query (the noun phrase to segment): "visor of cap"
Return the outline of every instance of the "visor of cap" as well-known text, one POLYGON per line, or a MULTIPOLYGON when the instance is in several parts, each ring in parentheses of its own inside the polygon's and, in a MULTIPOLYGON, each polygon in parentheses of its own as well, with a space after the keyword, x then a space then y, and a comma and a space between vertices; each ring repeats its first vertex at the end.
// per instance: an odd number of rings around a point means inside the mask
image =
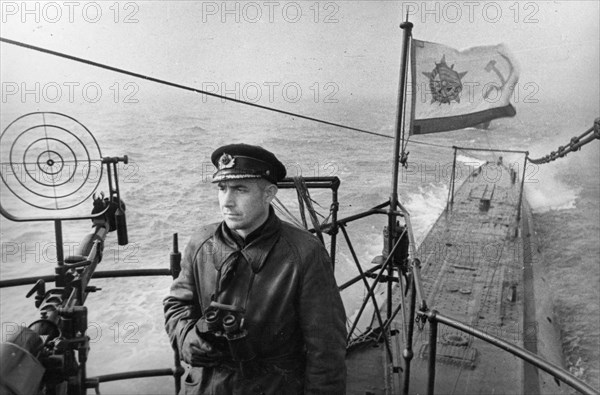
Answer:
POLYGON ((273 183, 276 183, 284 178, 286 174, 285 166, 270 152, 261 147, 243 144, 234 144, 218 148, 211 156, 211 161, 218 169, 213 176, 213 182, 217 182, 234 179, 248 179, 263 178, 273 183))

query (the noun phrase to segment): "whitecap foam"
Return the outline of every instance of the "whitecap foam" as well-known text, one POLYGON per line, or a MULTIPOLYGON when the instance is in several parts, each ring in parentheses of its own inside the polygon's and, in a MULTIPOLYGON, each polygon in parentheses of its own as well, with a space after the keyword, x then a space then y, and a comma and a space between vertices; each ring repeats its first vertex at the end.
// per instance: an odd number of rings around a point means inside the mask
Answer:
POLYGON ((418 246, 420 244, 445 208, 448 194, 448 186, 444 184, 440 185, 429 184, 418 188, 418 192, 408 194, 408 201, 406 205, 411 216, 416 243, 418 246))
POLYGON ((537 172, 528 172, 525 177, 525 189, 526 197, 533 211, 537 213, 541 213, 553 210, 562 210, 575 208, 576 200, 582 188, 577 187, 572 187, 568 185, 560 179, 555 169, 550 167, 539 167, 533 168, 537 172))
POLYGON ((474 167, 474 168, 478 168, 487 162, 483 160, 471 157, 464 155, 460 154, 456 156, 456 160, 463 163, 468 164, 474 167))
POLYGON ((561 210, 574 209, 576 206, 576 198, 581 190, 580 188, 574 189, 563 186, 564 189, 553 189, 545 187, 539 190, 535 187, 525 186, 527 199, 532 209, 536 213, 542 213, 554 210, 561 210))

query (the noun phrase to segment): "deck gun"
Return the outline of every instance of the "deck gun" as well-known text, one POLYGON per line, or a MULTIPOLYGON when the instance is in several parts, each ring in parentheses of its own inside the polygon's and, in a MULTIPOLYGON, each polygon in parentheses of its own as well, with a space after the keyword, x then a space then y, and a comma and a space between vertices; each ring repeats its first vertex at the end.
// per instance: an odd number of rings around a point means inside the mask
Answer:
MULTIPOLYGON (((98 383, 93 383, 86 379, 86 363, 90 347, 86 331, 88 326, 87 309, 84 304, 88 294, 101 289, 88 284, 102 258, 105 238, 109 232, 117 231, 118 245, 126 245, 128 241, 125 217, 125 206, 120 197, 118 186, 117 163, 128 163, 127 156, 122 157, 102 158, 102 162, 107 168, 110 194, 106 197, 93 195, 93 208, 91 218, 93 231, 84 237, 74 254, 63 259, 61 220, 55 220, 57 255, 58 264, 55 269, 55 275, 38 279, 32 289, 28 292, 27 297, 35 295, 35 306, 39 309, 40 319, 8 336, 0 346, 0 393, 21 395, 38 394, 86 394, 86 388, 94 387, 98 390, 98 383), (48 279, 55 281, 55 287, 46 292, 46 283, 48 279)), ((9 215, 2 209, 2 215, 9 215)))

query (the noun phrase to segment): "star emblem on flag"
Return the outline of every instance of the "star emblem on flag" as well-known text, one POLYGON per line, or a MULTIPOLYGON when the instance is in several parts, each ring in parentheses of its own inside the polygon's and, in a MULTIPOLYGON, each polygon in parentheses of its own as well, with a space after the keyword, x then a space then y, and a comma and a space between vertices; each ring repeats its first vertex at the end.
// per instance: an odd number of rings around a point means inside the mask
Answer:
POLYGON ((458 72, 454 70, 454 63, 452 66, 448 66, 444 54, 440 62, 435 64, 434 69, 430 72, 422 72, 422 74, 429 78, 429 83, 432 96, 431 104, 435 102, 451 104, 453 100, 460 104, 460 95, 463 88, 461 80, 468 72, 458 72))

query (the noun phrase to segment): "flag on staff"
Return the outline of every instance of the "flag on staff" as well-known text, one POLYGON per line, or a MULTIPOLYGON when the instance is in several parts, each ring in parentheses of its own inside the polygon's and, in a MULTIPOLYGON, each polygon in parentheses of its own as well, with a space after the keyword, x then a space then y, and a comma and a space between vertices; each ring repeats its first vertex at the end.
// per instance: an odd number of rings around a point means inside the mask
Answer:
POLYGON ((480 46, 461 51, 440 44, 412 39, 411 64, 412 80, 411 84, 413 119, 412 134, 425 134, 459 129, 478 125, 496 118, 514 116, 516 112, 510 101, 518 79, 518 69, 514 58, 503 44, 492 46, 480 46))

